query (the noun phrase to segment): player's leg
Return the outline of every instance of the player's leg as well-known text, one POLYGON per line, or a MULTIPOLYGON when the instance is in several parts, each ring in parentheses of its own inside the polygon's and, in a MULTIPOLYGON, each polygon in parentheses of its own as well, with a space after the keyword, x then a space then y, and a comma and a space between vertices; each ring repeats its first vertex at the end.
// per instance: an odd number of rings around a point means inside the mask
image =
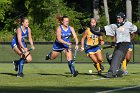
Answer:
POLYGON ((100 65, 101 70, 103 71, 104 69, 103 64, 102 66, 103 58, 101 50, 98 50, 95 54, 97 58, 98 62, 100 65))
POLYGON ((122 63, 122 69, 124 73, 123 74, 123 75, 127 75, 128 74, 127 67, 128 62, 130 61, 132 56, 132 52, 131 49, 128 49, 127 54, 126 52, 126 56, 122 63))
MULTIPOLYGON (((21 59, 22 56, 22 52, 17 45, 13 47, 14 52, 20 56, 21 59)), ((13 62, 14 66, 14 70, 17 71, 18 71, 18 61, 20 60, 14 60, 13 62)))
POLYGON ((50 53, 46 55, 46 60, 52 60, 56 58, 60 53, 61 52, 65 49, 63 48, 62 44, 58 43, 59 42, 54 42, 53 45, 53 49, 50 53))
POLYGON ((74 63, 75 64, 73 59, 72 56, 72 51, 69 49, 65 49, 65 52, 66 58, 68 62, 68 65, 71 73, 75 78, 78 74, 77 70, 76 72, 75 69, 74 63))
MULTIPOLYGON (((24 76, 23 71, 24 63, 29 62, 33 61, 32 60, 32 56, 31 56, 29 51, 25 51, 24 55, 22 52, 22 55, 19 61, 18 62, 18 67, 19 65, 18 69, 18 73, 17 77, 23 77, 24 76)), ((26 45, 25 42, 22 42, 23 46, 24 46, 25 50, 28 50, 26 45)), ((22 48, 19 47, 20 50, 24 52, 22 48)))
POLYGON ((52 60, 58 57, 61 52, 62 51, 55 51, 57 50, 53 51, 55 50, 51 51, 46 57, 46 60, 52 60))
POLYGON ((129 48, 128 52, 127 50, 126 59, 126 67, 129 62, 130 62, 132 55, 133 54, 131 49, 129 48))
POLYGON ((110 78, 112 77, 121 76, 122 76, 123 73, 122 72, 120 69, 120 65, 124 58, 125 58, 128 48, 128 44, 130 43, 122 43, 118 44, 115 48, 115 49, 113 53, 112 62, 109 70, 106 76, 110 78))
MULTIPOLYGON (((23 77, 24 76, 23 71, 24 64, 32 61, 32 57, 30 53, 31 52, 26 52, 18 62, 19 66, 18 74, 17 77, 23 77)), ((27 51, 27 48, 26 49, 27 51)))
POLYGON ((107 62, 108 62, 110 66, 111 64, 112 58, 112 54, 109 54, 107 51, 106 56, 107 62))
POLYGON ((96 55, 94 54, 90 54, 88 55, 90 59, 94 62, 94 65, 96 69, 98 72, 99 75, 101 71, 100 63, 98 63, 98 60, 96 55))

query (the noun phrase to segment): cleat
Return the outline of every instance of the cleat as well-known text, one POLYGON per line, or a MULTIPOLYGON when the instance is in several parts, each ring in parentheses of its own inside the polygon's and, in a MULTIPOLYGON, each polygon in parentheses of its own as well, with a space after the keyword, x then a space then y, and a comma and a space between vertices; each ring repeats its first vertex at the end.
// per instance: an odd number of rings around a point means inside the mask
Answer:
POLYGON ((75 73, 72 74, 73 77, 76 77, 78 75, 78 71, 77 70, 73 72, 75 73))
POLYGON ((13 62, 15 72, 16 71, 18 71, 18 66, 17 62, 19 61, 15 60, 13 62))
POLYGON ((18 74, 17 75, 18 78, 23 78, 24 76, 24 74, 22 73, 20 73, 18 74))
POLYGON ((126 69, 124 72, 123 70, 123 75, 128 75, 128 71, 126 69))
POLYGON ((45 60, 49 60, 50 59, 49 55, 46 55, 46 56, 45 60))
POLYGON ((98 75, 101 75, 102 71, 101 69, 99 72, 98 70, 98 75))
POLYGON ((116 73, 117 77, 123 77, 123 72, 124 71, 121 70, 117 71, 117 75, 116 73))
POLYGON ((114 76, 112 72, 108 72, 105 76, 105 78, 115 78, 116 77, 115 74, 114 76))

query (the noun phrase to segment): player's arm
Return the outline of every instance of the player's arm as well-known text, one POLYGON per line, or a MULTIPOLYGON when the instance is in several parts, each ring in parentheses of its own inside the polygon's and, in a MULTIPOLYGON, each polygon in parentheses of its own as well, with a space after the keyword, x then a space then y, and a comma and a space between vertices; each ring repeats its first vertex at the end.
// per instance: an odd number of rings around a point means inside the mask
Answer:
POLYGON ((76 44, 75 49, 78 49, 78 39, 75 31, 73 27, 70 27, 73 37, 75 40, 76 44))
POLYGON ((101 46, 102 45, 104 44, 103 36, 99 36, 101 46))
POLYGON ((35 49, 33 42, 31 33, 31 29, 28 27, 28 39, 30 43, 32 49, 35 49))
POLYGON ((111 36, 112 40, 111 46, 114 47, 116 43, 116 37, 115 36, 111 36))
POLYGON ((87 34, 88 30, 86 30, 83 35, 82 39, 81 40, 81 51, 85 50, 84 49, 84 42, 87 36, 87 34))
POLYGON ((66 41, 62 40, 61 35, 61 31, 60 27, 57 27, 56 31, 56 35, 58 42, 65 44, 69 46, 71 45, 71 43, 65 42, 66 41))
POLYGON ((130 26, 130 30, 129 28, 131 35, 131 41, 135 41, 134 40, 136 36, 137 31, 138 29, 136 25, 133 24, 130 26))
POLYGON ((21 48, 25 51, 26 51, 26 50, 22 43, 22 33, 19 27, 17 30, 17 36, 18 42, 21 48))
POLYGON ((131 34, 131 41, 135 41, 134 40, 136 36, 136 32, 132 33, 131 34))

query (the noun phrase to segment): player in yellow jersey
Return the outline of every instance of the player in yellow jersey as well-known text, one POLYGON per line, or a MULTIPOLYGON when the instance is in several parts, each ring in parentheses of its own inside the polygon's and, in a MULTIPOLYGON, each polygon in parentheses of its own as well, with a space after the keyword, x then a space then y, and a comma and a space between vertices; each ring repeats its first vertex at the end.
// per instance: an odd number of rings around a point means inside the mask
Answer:
POLYGON ((96 28, 96 20, 95 18, 91 18, 90 21, 90 27, 88 27, 84 33, 82 38, 81 41, 81 51, 85 50, 85 52, 90 59, 94 62, 94 65, 98 72, 98 75, 101 75, 101 73, 104 68, 101 64, 103 61, 102 53, 100 48, 99 46, 99 42, 102 46, 104 43, 104 41, 102 36, 99 30, 99 29, 96 28))

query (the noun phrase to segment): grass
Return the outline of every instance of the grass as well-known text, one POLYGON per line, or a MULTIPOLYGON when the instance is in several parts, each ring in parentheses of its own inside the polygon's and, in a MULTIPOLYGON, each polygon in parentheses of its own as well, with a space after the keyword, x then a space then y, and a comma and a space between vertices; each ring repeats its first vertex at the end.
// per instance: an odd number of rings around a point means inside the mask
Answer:
MULTIPOLYGON (((24 78, 17 78, 16 76, 16 72, 13 70, 12 65, 13 64, 6 63, 4 64, 0 64, 0 93, 26 93, 72 93, 70 92, 77 93, 91 93, 103 91, 107 90, 116 89, 124 87, 135 86, 140 86, 140 71, 138 70, 140 67, 138 64, 130 64, 128 65, 129 75, 125 76, 121 78, 105 79, 97 75, 96 71, 92 64, 76 64, 76 69, 78 69, 79 73, 80 74, 76 77, 71 77, 67 64, 58 64, 54 63, 48 64, 26 64, 24 68, 24 72, 25 76, 24 78), (90 74, 88 73, 88 69, 89 70, 92 69, 94 73, 90 74)), ((140 87, 136 88, 123 90, 121 91, 116 92, 118 93, 132 93, 130 92, 137 93, 140 89, 140 87)), ((105 68, 105 71, 102 73, 105 74, 106 73, 109 67, 108 64, 104 64, 105 68)))
MULTIPOLYGON (((16 76, 17 72, 14 71, 12 66, 12 62, 14 59, 18 59, 18 57, 12 50, 10 46, 11 45, 1 45, 0 48, 1 53, 0 54, 0 93, 93 93, 103 91, 128 87, 139 86, 135 88, 111 92, 114 93, 137 93, 140 91, 140 65, 138 64, 129 64, 128 67, 129 74, 128 75, 121 78, 105 79, 102 77, 98 76, 94 67, 92 64, 91 60, 86 56, 84 52, 78 52, 76 60, 76 62, 85 62, 89 63, 87 64, 76 63, 76 68, 79 72, 79 73, 78 77, 71 77, 66 60, 64 56, 64 54, 62 54, 62 61, 66 63, 60 63, 61 59, 61 55, 56 59, 52 61, 45 61, 45 55, 51 51, 52 47, 52 45, 36 45, 36 50, 32 51, 31 53, 33 58, 33 62, 30 64, 26 64, 24 68, 24 72, 25 76, 24 78, 17 78, 16 76), (91 74, 88 73, 88 70, 93 70, 93 73, 91 74)), ((139 55, 140 46, 139 45, 135 45, 135 59, 136 63, 140 62, 139 55)), ((104 60, 105 61, 106 61, 105 57, 105 53, 108 52, 112 53, 113 49, 105 49, 107 50, 103 50, 104 60)), ((103 64, 105 67, 105 71, 102 73, 105 74, 109 68, 109 65, 107 64, 103 64)))

